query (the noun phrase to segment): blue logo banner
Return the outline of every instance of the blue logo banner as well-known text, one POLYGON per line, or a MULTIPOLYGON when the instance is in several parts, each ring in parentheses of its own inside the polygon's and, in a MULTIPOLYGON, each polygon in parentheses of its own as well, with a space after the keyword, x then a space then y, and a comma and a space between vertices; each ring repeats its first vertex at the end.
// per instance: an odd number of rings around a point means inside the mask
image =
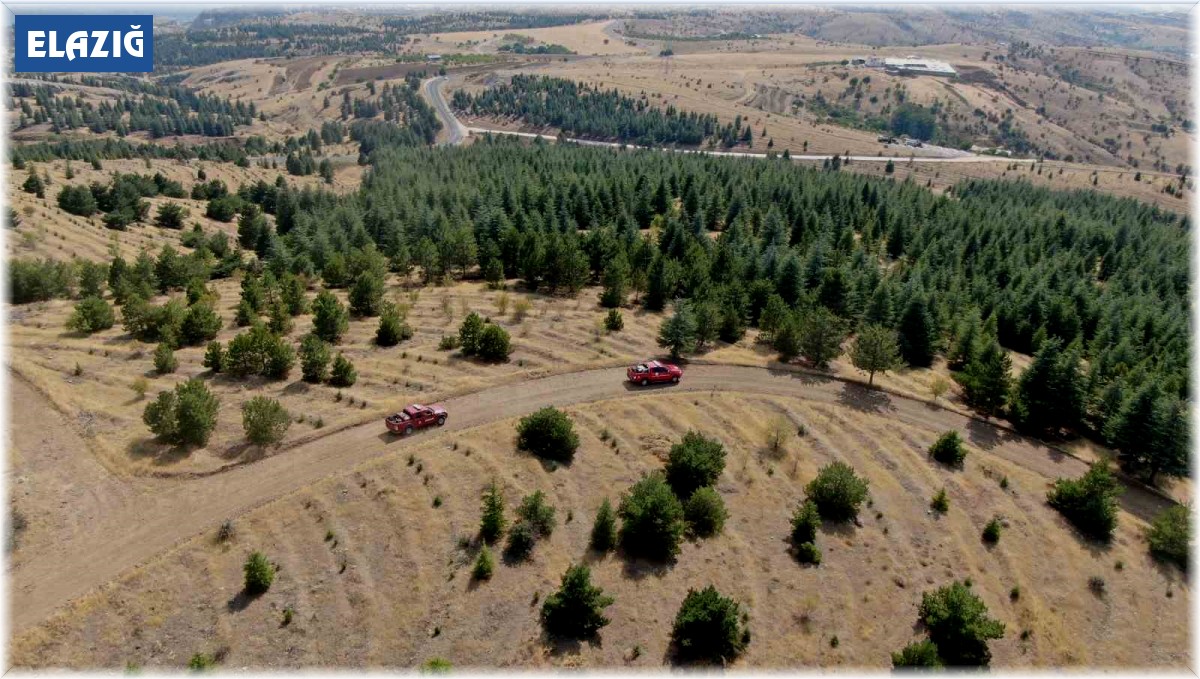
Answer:
POLYGON ((153 72, 153 15, 39 15, 15 15, 15 72, 153 72))

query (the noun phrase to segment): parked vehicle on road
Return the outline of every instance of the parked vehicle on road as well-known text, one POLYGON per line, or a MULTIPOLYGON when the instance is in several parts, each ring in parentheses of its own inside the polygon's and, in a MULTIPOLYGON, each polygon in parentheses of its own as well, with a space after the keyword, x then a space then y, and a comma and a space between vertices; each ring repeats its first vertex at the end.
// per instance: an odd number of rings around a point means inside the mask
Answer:
POLYGON ((658 361, 648 361, 631 367, 627 371, 627 378, 632 383, 644 386, 655 383, 679 383, 683 371, 676 365, 662 363, 658 361))
POLYGON ((412 404, 401 411, 385 417, 385 424, 389 432, 406 435, 410 434, 416 429, 434 425, 440 426, 444 425, 448 415, 447 411, 440 405, 430 405, 412 404))

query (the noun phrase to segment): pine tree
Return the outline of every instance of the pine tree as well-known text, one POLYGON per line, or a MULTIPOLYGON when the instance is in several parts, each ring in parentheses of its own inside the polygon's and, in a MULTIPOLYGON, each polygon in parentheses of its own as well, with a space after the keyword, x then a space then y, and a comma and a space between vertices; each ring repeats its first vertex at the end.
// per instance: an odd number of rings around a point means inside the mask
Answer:
POLYGON ((1146 383, 1124 406, 1110 424, 1112 445, 1120 452, 1121 465, 1129 472, 1138 475, 1152 484, 1160 472, 1178 476, 1187 474, 1187 433, 1186 418, 1175 401, 1164 396, 1158 383, 1151 380, 1146 383))
POLYGON ((483 496, 483 503, 480 533, 483 540, 488 543, 493 543, 499 539, 503 532, 507 522, 504 516, 504 505, 503 498, 496 485, 494 480, 486 490, 483 496))
POLYGON ((936 352, 937 330, 929 302, 923 295, 918 293, 911 298, 901 317, 899 326, 900 344, 900 353, 906 363, 914 367, 929 367, 932 363, 936 352))
POLYGON ((999 414, 1005 406, 1012 388, 1011 369, 1011 360, 996 340, 988 340, 983 345, 983 349, 974 353, 956 379, 962 384, 964 399, 968 404, 989 416, 999 414))
POLYGON ((885 372, 896 369, 903 364, 900 358, 896 333, 890 329, 874 325, 868 325, 858 334, 850 353, 852 362, 856 368, 869 373, 869 385, 873 385, 873 377, 876 372, 885 372))
POLYGON ((606 552, 611 550, 616 546, 617 536, 614 510, 606 497, 602 503, 597 513, 593 526, 590 538, 590 544, 591 548, 600 552, 606 552))
POLYGON ((313 302, 313 333, 325 341, 334 344, 338 343, 348 328, 348 315, 345 308, 332 293, 327 290, 321 292, 313 302))
POLYGON ((670 350, 672 360, 678 361, 683 353, 689 353, 695 349, 697 338, 697 326, 695 316, 687 303, 677 303, 674 313, 671 317, 662 322, 657 340, 659 346, 670 350))
POLYGON ((1011 407, 1012 420, 1024 431, 1037 434, 1053 433, 1063 428, 1069 428, 1077 425, 1082 409, 1082 387, 1078 369, 1078 359, 1074 351, 1063 351, 1057 338, 1051 338, 1043 343, 1029 368, 1021 374, 1011 407))
POLYGON ((819 307, 803 315, 799 323, 799 351, 816 368, 825 370, 829 362, 841 354, 841 346, 846 334, 845 322, 823 307, 819 307))
POLYGON ((571 565, 563 576, 559 590, 547 597, 541 609, 541 618, 546 631, 553 636, 572 638, 590 638, 611 621, 603 615, 603 610, 614 603, 614 598, 604 595, 602 589, 591 584, 590 569, 584 565, 571 565))
POLYGON ((628 291, 629 281, 629 266, 623 254, 618 253, 609 261, 604 273, 603 282, 604 287, 600 300, 602 306, 609 308, 617 308, 623 305, 628 291))

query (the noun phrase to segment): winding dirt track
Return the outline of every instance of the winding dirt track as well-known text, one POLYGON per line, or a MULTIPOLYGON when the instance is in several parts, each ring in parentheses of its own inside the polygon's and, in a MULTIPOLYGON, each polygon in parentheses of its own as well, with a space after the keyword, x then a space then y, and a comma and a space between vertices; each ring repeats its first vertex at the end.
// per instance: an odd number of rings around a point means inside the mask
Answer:
MULTIPOLYGON (((96 518, 90 529, 55 544, 53 548, 30 555, 11 577, 12 630, 17 633, 46 619, 58 608, 175 545, 232 518, 329 475, 347 472, 367 460, 406 449, 405 439, 389 436, 380 423, 368 423, 282 451, 265 459, 213 476, 184 482, 163 480, 135 499, 96 518)), ((642 389, 627 385, 619 369, 600 369, 558 375, 492 388, 444 401, 451 417, 443 429, 416 433, 419 440, 526 414, 546 405, 562 406, 620 398, 653 398, 657 390, 710 392, 715 391, 786 395, 870 412, 937 432, 956 428, 987 455, 1000 456, 1051 478, 1077 475, 1085 470, 1085 463, 995 427, 929 404, 814 375, 740 366, 699 365, 689 368, 682 384, 642 389)), ((1126 510, 1144 519, 1165 507, 1169 502, 1144 490, 1129 487, 1122 500, 1126 510)))

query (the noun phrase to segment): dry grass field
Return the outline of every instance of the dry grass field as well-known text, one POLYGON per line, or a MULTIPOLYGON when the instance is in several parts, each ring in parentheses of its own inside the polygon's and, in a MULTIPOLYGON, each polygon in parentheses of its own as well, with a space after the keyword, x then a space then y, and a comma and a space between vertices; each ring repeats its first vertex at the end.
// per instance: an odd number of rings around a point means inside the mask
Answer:
MULTIPOLYGON (((293 493, 235 520, 233 539, 221 544, 212 530, 151 561, 14 640, 12 659, 17 667, 109 667, 182 668, 194 653, 216 653, 224 668, 344 666, 410 668, 439 656, 459 667, 657 667, 667 659, 670 622, 687 589, 713 584, 745 605, 754 639, 737 667, 885 667, 890 653, 912 640, 921 592, 965 577, 1006 627, 1005 639, 992 643, 995 667, 1010 669, 1041 666, 1181 668, 1187 664, 1188 587, 1178 572, 1157 565, 1144 553, 1143 520, 1125 512, 1112 547, 1102 550, 1081 541, 1043 499, 1048 479, 1023 465, 1047 452, 1017 439, 995 439, 971 429, 966 470, 949 471, 930 462, 923 451, 940 432, 842 403, 721 391, 717 393, 656 393, 569 407, 583 442, 573 464, 552 470, 514 449, 512 420, 411 442, 388 456, 293 493), (717 487, 731 515, 723 535, 684 546, 675 564, 664 566, 589 553, 587 540, 596 507, 663 463, 668 447, 690 428, 723 440, 729 455, 717 487), (799 567, 787 553, 788 516, 818 467, 835 459, 848 462, 871 480, 871 501, 859 527, 826 527, 817 538, 826 558, 818 568, 799 567), (481 490, 493 479, 501 486, 510 512, 522 496, 541 489, 556 508, 559 525, 524 564, 500 563, 491 582, 471 581, 481 490), (538 602, 552 591, 568 563, 591 563, 594 581, 616 598, 599 642, 574 646, 546 643, 537 620, 538 602), (271 591, 256 600, 240 595, 242 562, 251 550, 262 550, 280 569, 271 591), (766 450, 767 427, 779 416, 806 430, 777 454, 766 450), (1007 526, 998 545, 989 549, 979 538, 982 524, 999 515, 1007 526), (952 505, 944 518, 930 513, 927 500, 944 485, 952 505), (1105 579, 1103 595, 1088 589, 1092 576, 1105 579), (285 608, 295 612, 290 624, 282 623, 285 608)), ((1066 474, 1083 468, 1077 463, 1056 465, 1066 474)))
POLYGON ((646 50, 628 44, 611 30, 618 22, 614 20, 544 28, 459 32, 432 34, 413 46, 425 52, 459 52, 494 53, 501 43, 500 39, 509 34, 516 34, 529 37, 538 43, 562 45, 577 54, 591 56, 634 55, 645 54, 646 50))
MULTIPOLYGON (((627 330, 610 335, 597 330, 604 313, 596 304, 597 290, 587 290, 576 301, 492 291, 477 283, 415 290, 412 295, 393 280, 386 297, 411 308, 407 318, 416 335, 399 346, 385 349, 373 345, 378 319, 352 320, 349 333, 336 348, 354 363, 360 375, 357 384, 344 390, 301 382, 298 365, 286 381, 236 380, 217 375, 208 381, 222 402, 219 425, 208 447, 186 454, 155 444, 141 421, 142 409, 157 393, 194 376, 209 374, 201 365, 204 346, 178 349, 178 371, 161 377, 153 371, 153 345, 132 341, 120 326, 84 338, 73 335, 63 327, 74 303, 58 300, 21 310, 10 322, 11 365, 63 409, 88 419, 87 433, 104 464, 116 475, 172 475, 205 473, 270 454, 244 445, 240 414, 241 403, 259 394, 278 399, 302 421, 292 425, 283 447, 353 422, 372 421, 413 401, 432 401, 499 383, 589 367, 622 365, 656 353, 657 316, 628 311, 627 330), (515 350, 508 363, 496 365, 477 363, 436 348, 442 335, 456 335, 462 319, 472 309, 505 326, 513 336, 515 350), (131 386, 139 376, 151 381, 145 400, 138 397, 131 386), (518 318, 518 300, 526 300, 530 307, 527 318, 518 318), (504 314, 498 310, 501 297, 508 303, 504 314), (77 363, 83 374, 72 375, 77 363)), ((239 292, 239 282, 228 280, 211 285, 220 295, 218 310, 227 325, 216 338, 225 343, 244 330, 232 324, 239 292)), ((294 343, 311 328, 311 315, 295 317, 294 343)), ((346 290, 336 292, 345 303, 346 290)))

